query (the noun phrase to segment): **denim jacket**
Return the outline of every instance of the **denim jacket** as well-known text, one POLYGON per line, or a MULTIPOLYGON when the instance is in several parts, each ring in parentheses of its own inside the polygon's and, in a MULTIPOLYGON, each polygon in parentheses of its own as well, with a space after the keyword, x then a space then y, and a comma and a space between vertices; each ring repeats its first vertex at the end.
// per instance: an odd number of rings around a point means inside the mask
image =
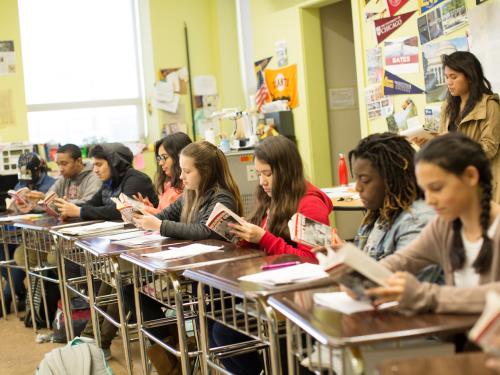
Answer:
MULTIPOLYGON (((395 252, 408 246, 420 233, 427 224, 432 221, 435 215, 435 211, 422 200, 415 200, 409 210, 403 211, 398 215, 391 226, 387 228, 378 228, 380 237, 376 243, 372 245, 369 249, 364 249, 370 234, 374 229, 374 225, 362 225, 358 230, 355 240, 355 245, 359 248, 378 261, 395 252)), ((431 268, 422 270, 421 274, 419 274, 419 280, 424 281, 437 282, 441 283, 444 281, 441 270, 431 265, 431 268)))

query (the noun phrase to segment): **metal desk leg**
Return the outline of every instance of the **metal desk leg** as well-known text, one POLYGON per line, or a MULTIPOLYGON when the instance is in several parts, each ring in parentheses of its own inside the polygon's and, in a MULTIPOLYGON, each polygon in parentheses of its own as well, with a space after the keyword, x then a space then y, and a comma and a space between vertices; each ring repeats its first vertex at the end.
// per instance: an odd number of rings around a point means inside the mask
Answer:
POLYGON ((117 296, 118 310, 120 322, 120 328, 122 339, 127 370, 128 374, 132 375, 133 371, 133 366, 131 358, 130 345, 130 341, 128 325, 126 317, 125 310, 123 292, 123 287, 119 264, 116 258, 111 259, 113 265, 114 271, 115 284, 117 296))
POLYGON ((85 252, 85 259, 86 265, 85 269, 86 273, 88 289, 89 305, 90 309, 92 326, 94 334, 94 339, 99 348, 101 347, 100 340, 100 336, 97 336, 96 329, 99 325, 97 314, 95 310, 95 293, 93 283, 92 270, 92 266, 88 252, 85 252))
POLYGON ((172 283, 173 287, 175 291, 175 301, 177 325, 178 330, 179 342, 179 350, 181 353, 181 359, 182 372, 184 375, 188 375, 190 370, 189 351, 186 332, 185 323, 183 303, 182 296, 181 286, 178 280, 173 273, 169 273, 169 277, 172 283))
POLYGON ((142 331, 143 322, 143 318, 141 305, 140 298, 140 288, 142 283, 138 266, 133 265, 133 275, 134 295, 136 310, 136 315, 138 335, 140 348, 142 374, 146 375, 148 371, 148 367, 146 355, 145 342, 145 336, 142 331))
POLYGON ((200 326, 199 335, 199 340, 201 348, 200 360, 201 364, 201 371, 203 375, 208 375, 208 346, 208 335, 207 328, 205 299, 204 286, 200 281, 197 286, 198 306, 199 322, 200 326))
POLYGON ((27 242, 26 237, 27 236, 26 231, 23 230, 22 233, 23 241, 24 245, 23 248, 25 259, 25 266, 26 272, 28 279, 28 286, 27 290, 31 316, 33 329, 35 334, 37 333, 36 316, 35 317, 33 294, 32 286, 33 282, 31 282, 37 279, 31 275, 28 253, 28 248, 26 245, 27 242))
POLYGON ((74 329, 72 319, 72 312, 70 303, 70 299, 68 291, 66 287, 67 283, 66 276, 66 270, 64 262, 64 258, 62 255, 62 248, 58 246, 56 250, 56 258, 57 266, 59 277, 59 286, 61 297, 62 307, 65 318, 65 328, 67 340, 68 342, 74 338, 74 329))
MULTIPOLYGON (((12 277, 11 270, 9 263, 11 261, 8 249, 8 244, 4 241, 3 247, 4 255, 5 267, 7 274, 7 278, 9 286, 11 293, 11 299, 13 303, 14 310, 15 316, 18 316, 18 312, 17 308, 15 288, 12 277)), ((1 287, 0 285, 1 291, 0 291, 2 298, 2 310, 4 319, 7 319, 6 308, 6 303, 4 293, 3 281, 1 287)), ((1 279, 1 274, 0 277, 1 279)))
POLYGON ((267 305, 265 301, 257 299, 266 315, 268 321, 267 323, 268 329, 269 341, 271 360, 271 373, 274 375, 282 375, 281 362, 279 343, 279 334, 277 317, 275 311, 271 307, 267 305))
POLYGON ((293 331, 291 322, 287 319, 286 322, 286 334, 287 352, 288 374, 291 375, 295 375, 295 363, 294 359, 293 342, 293 331))

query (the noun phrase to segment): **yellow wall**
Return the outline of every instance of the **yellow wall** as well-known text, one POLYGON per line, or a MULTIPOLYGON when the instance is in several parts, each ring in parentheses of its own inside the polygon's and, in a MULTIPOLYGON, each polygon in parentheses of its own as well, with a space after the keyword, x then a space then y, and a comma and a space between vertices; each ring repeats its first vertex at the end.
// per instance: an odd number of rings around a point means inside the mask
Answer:
POLYGON ((2 0, 0 3, 0 40, 4 41, 13 40, 16 57, 16 75, 0 76, 0 91, 10 90, 12 94, 12 104, 14 115, 15 123, 6 125, 0 125, 0 142, 24 141, 28 139, 26 110, 24 86, 21 54, 20 33, 18 13, 17 0, 2 0))
MULTIPOLYGON (((318 5, 327 3, 321 1, 251 0, 251 10, 253 41, 253 48, 256 60, 274 55, 275 42, 279 40, 287 40, 288 60, 290 64, 297 64, 298 80, 299 105, 294 111, 295 132, 307 175, 314 183, 320 186, 328 186, 332 184, 327 112, 321 39, 321 31, 318 5)), ((270 66, 275 68, 276 61, 272 60, 270 66)))

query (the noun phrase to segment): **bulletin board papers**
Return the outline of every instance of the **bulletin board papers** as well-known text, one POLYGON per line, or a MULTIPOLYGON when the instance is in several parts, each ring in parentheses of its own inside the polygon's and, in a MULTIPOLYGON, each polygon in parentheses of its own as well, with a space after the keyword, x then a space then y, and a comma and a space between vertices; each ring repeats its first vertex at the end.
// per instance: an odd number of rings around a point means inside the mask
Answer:
POLYGON ((498 21, 498 16, 500 13, 500 3, 497 1, 487 3, 469 10, 470 28, 470 36, 472 41, 471 46, 471 50, 481 62, 485 75, 491 83, 493 92, 499 92, 500 88, 500 70, 497 68, 500 60, 500 24, 498 21))
POLYGON ((0 76, 5 75, 14 75, 16 72, 16 63, 14 47, 14 41, 0 41, 0 76))
POLYGON ((217 86, 215 77, 211 75, 203 75, 201 76, 195 76, 193 79, 193 86, 194 95, 202 96, 207 95, 217 95, 217 86))
POLYGON ((12 102, 12 94, 11 90, 0 90, 0 126, 10 125, 15 123, 15 119, 13 107, 12 102))
POLYGON ((466 25, 468 21, 465 0, 450 0, 422 16, 418 18, 417 22, 420 36, 420 41, 422 45, 431 41, 443 35, 448 34, 466 25))
POLYGON ((366 49, 367 73, 367 77, 368 85, 374 85, 382 83, 383 70, 382 55, 382 50, 379 46, 374 48, 366 49))
POLYGON ((394 39, 384 41, 384 51, 385 69, 395 74, 418 73, 419 69, 419 65, 418 63, 419 59, 418 36, 414 36, 412 37, 405 37, 394 39))
POLYGON ((388 96, 384 96, 382 86, 378 85, 372 85, 365 89, 366 104, 367 106, 368 118, 372 120, 379 117, 385 117, 393 113, 394 109, 393 98, 388 96))

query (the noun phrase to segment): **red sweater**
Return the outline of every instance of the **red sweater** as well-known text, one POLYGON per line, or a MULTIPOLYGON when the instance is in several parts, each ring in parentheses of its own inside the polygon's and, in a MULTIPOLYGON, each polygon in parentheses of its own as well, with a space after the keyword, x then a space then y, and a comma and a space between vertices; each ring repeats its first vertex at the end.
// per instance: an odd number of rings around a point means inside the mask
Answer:
MULTIPOLYGON (((310 183, 306 181, 306 193, 299 202, 297 212, 302 214, 307 217, 330 226, 329 219, 329 215, 333 208, 332 202, 328 196, 319 189, 310 183)), ((316 257, 309 246, 299 244, 295 247, 289 244, 282 238, 274 235, 267 230, 259 243, 260 248, 266 251, 266 255, 291 254, 295 254, 304 257, 309 258, 312 262, 317 263, 316 257)), ((266 218, 265 216, 261 225, 264 226, 266 218)))

